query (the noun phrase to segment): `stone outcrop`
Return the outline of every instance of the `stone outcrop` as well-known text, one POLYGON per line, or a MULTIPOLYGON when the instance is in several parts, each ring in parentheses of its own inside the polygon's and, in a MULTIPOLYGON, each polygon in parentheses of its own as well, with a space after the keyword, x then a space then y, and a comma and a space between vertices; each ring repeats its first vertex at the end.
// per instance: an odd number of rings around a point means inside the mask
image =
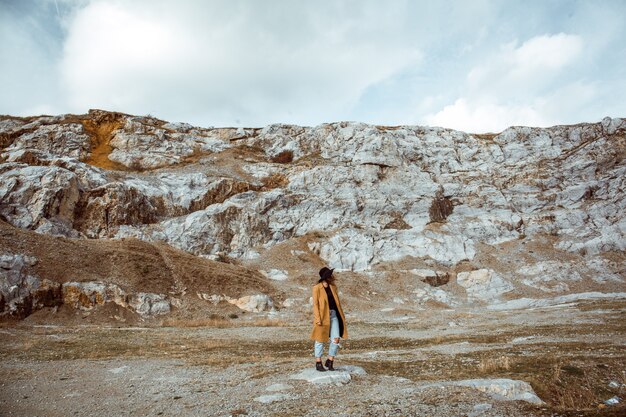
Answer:
POLYGON ((98 282, 72 282, 60 283, 46 279, 42 279, 27 272, 28 267, 36 264, 38 259, 18 254, 1 254, 0 259, 0 316, 7 315, 18 318, 23 318, 35 311, 45 307, 58 307, 62 305, 66 305, 76 309, 87 310, 106 303, 114 303, 134 311, 144 317, 159 315, 169 313, 170 309, 170 303, 167 296, 161 294, 139 293, 128 294, 117 285, 98 282))
POLYGON ((467 387, 481 391, 491 396, 496 400, 512 401, 517 400, 525 401, 533 404, 540 405, 544 403, 536 394, 530 384, 524 381, 515 380, 500 378, 502 379, 475 379, 456 381, 447 381, 437 384, 428 385, 425 387, 436 386, 458 386, 467 387))
POLYGON ((28 316, 31 312, 44 307, 53 307, 61 304, 61 284, 46 279, 42 280, 35 276, 28 273, 27 268, 37 263, 36 258, 15 254, 6 253, 0 255, 0 316, 5 315, 21 318, 28 316))
POLYGON ((346 365, 344 366, 337 366, 335 371, 324 372, 320 372, 313 368, 307 368, 296 374, 289 376, 290 379, 297 380, 303 380, 310 383, 318 385, 319 384, 328 384, 341 385, 349 383, 352 379, 352 375, 362 376, 367 375, 367 372, 359 366, 346 365))
POLYGON ((450 280, 450 273, 443 271, 435 271, 427 269, 415 269, 410 271, 411 273, 417 275, 421 281, 426 283, 434 287, 438 287, 447 284, 450 280))
POLYGON ((253 312, 259 312, 268 310, 272 310, 274 308, 272 299, 268 296, 264 294, 260 294, 256 295, 246 296, 236 299, 227 301, 235 305, 242 310, 253 312))
POLYGON ((469 272, 461 272, 457 274, 457 284, 463 287, 466 291, 469 298, 485 300, 487 301, 497 299, 500 295, 512 290, 515 287, 493 271, 485 269, 481 269, 469 272))
MULTIPOLYGON (((416 299, 479 302, 490 302, 519 288, 551 293, 570 292, 587 279, 599 285, 623 285, 623 253, 626 248, 625 181, 626 121, 607 118, 598 123, 544 128, 512 127, 496 135, 474 135, 447 129, 415 126, 383 127, 344 122, 308 127, 275 124, 261 129, 205 128, 115 113, 114 117, 95 111, 88 115, 47 117, 25 119, 5 117, 0 122, 2 146, 0 169, 0 216, 13 225, 42 233, 86 238, 135 238, 166 243, 200 257, 254 262, 279 243, 305 238, 309 255, 342 271, 365 273, 394 269, 409 276, 414 269, 439 271, 433 277, 420 278, 437 289, 418 288, 416 299), (525 242, 542 242, 542 250, 506 252, 525 242), (498 259, 499 265, 480 265, 487 256, 498 259), (472 271, 455 272, 461 263, 470 263, 472 271), (94 153, 103 151, 103 139, 111 152, 95 158, 94 153), (101 157, 118 164, 102 169, 101 157), (506 261, 523 263, 525 267, 511 268, 506 261)), ((281 280, 289 274, 268 274, 269 279, 281 280)))
POLYGON ((271 297, 265 294, 248 295, 238 298, 233 298, 228 296, 213 294, 211 295, 203 293, 198 293, 197 296, 202 300, 208 301, 214 304, 217 304, 223 301, 234 305, 244 311, 253 312, 274 311, 274 303, 271 297))
POLYGON ((89 310, 97 306, 107 303, 114 303, 122 307, 131 309, 144 317, 170 313, 170 303, 167 296, 161 294, 139 293, 129 294, 118 286, 114 284, 108 284, 100 282, 67 282, 62 285, 62 303, 78 309, 89 310))

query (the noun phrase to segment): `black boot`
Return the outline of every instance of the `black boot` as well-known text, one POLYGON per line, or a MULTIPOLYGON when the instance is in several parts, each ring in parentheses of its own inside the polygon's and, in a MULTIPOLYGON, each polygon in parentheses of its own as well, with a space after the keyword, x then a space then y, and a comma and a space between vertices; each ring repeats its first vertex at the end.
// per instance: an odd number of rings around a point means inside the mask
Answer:
POLYGON ((325 363, 326 368, 331 371, 335 371, 334 367, 333 366, 333 360, 327 359, 325 363))
POLYGON ((321 362, 316 362, 316 370, 321 372, 325 372, 326 370, 322 364, 321 362))

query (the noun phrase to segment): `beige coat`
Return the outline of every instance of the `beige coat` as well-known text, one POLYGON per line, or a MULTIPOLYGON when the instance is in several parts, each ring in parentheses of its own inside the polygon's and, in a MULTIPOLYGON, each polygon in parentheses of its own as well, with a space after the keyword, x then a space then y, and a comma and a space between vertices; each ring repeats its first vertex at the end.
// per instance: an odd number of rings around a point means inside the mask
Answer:
MULTIPOLYGON (((327 294, 322 283, 319 283, 313 287, 313 329, 310 338, 323 343, 328 342, 330 334, 330 312, 327 294), (319 321, 323 324, 318 325, 319 321)), ((335 300, 338 310, 340 322, 343 322, 343 331, 340 338, 346 339, 348 334, 345 317, 340 302, 335 285, 330 285, 331 290, 335 300)))

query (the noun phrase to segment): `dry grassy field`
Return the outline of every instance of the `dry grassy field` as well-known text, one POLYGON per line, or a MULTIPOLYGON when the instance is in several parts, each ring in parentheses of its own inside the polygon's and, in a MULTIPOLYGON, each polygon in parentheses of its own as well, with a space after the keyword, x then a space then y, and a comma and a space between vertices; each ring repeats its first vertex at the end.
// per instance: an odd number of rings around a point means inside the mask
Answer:
POLYGON ((426 311, 417 317, 392 321, 372 320, 372 316, 350 317, 350 338, 344 341, 336 365, 360 365, 368 374, 355 376, 345 385, 317 385, 288 378, 313 364, 308 323, 279 315, 183 321, 148 322, 142 327, 132 327, 72 324, 67 326, 9 322, 0 327, 0 375, 0 414, 9 416, 128 415, 328 415, 402 415, 617 416, 626 413, 623 403, 605 405, 609 397, 626 397, 626 310, 622 301, 603 301, 517 311, 453 310, 426 311), (522 401, 505 401, 470 388, 444 385, 447 381, 506 378, 527 381, 545 404, 535 405, 522 401), (262 396, 279 392, 279 399, 265 403, 262 396))

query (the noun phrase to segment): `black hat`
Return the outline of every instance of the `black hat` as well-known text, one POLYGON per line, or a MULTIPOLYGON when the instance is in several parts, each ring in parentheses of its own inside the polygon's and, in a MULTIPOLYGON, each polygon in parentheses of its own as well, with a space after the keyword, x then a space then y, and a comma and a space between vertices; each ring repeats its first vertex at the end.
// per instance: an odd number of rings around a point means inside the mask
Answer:
POLYGON ((332 276, 334 269, 335 268, 331 269, 324 267, 319 270, 320 280, 317 282, 320 282, 329 278, 332 276))

